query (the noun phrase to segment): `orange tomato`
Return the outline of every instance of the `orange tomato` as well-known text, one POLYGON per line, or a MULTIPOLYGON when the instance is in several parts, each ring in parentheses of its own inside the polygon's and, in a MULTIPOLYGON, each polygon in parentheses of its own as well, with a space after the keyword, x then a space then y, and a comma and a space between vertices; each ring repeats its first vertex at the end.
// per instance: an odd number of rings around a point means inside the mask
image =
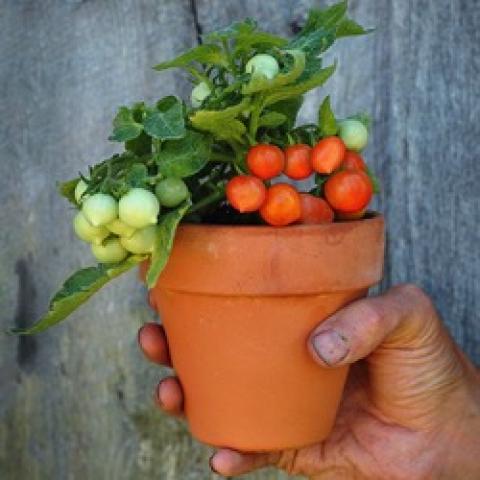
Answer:
POLYGON ((336 212, 336 218, 339 220, 357 220, 361 219, 365 216, 367 209, 365 208, 356 212, 336 212))
POLYGON ((283 171, 285 163, 285 157, 283 151, 278 147, 274 145, 264 144, 259 144, 250 148, 247 155, 247 163, 250 173, 261 179, 266 180, 276 177, 283 171))
POLYGON ((257 211, 263 203, 266 197, 266 187, 260 179, 249 175, 240 175, 235 177, 234 177, 227 183, 226 190, 226 197, 230 204, 236 209, 242 213, 257 211))
POLYGON ((266 223, 275 226, 285 226, 299 220, 301 216, 301 203, 300 196, 297 190, 293 186, 283 183, 271 186, 267 191, 266 199, 260 210, 260 214, 266 223))
POLYGON ((301 211, 300 223, 309 224, 332 223, 334 219, 334 213, 328 203, 323 199, 307 193, 300 193, 302 213, 301 211))
POLYGON ((312 167, 317 173, 324 174, 329 174, 341 166, 345 156, 346 149, 345 145, 341 139, 335 136, 330 136, 319 141, 313 148, 311 154, 312 167))
POLYGON ((308 178, 312 173, 313 171, 311 163, 311 152, 312 148, 308 145, 304 144, 295 144, 297 145, 292 145, 286 148, 285 153, 285 167, 284 172, 290 179, 300 180, 308 178))
POLYGON ((362 171, 356 170, 343 170, 334 174, 325 182, 324 189, 325 198, 334 210, 350 213, 359 211, 365 208, 371 200, 373 193, 373 187, 370 179, 367 174, 362 171))
POLYGON ((347 151, 343 162, 342 167, 347 170, 361 170, 366 171, 367 167, 361 155, 356 152, 348 150, 350 151, 347 151))

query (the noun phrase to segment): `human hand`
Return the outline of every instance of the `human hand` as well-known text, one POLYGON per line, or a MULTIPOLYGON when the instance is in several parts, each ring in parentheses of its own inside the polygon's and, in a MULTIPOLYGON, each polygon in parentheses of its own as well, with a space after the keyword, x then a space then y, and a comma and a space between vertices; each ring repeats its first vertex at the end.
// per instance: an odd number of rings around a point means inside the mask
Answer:
MULTIPOLYGON (((473 480, 480 478, 480 378, 478 372, 451 339, 427 296, 417 287, 406 285, 392 288, 383 296, 359 300, 342 309, 318 326, 310 336, 307 347, 321 367, 331 368, 356 362, 352 367, 333 432, 324 442, 297 450, 267 453, 245 453, 221 448, 211 457, 210 464, 213 470, 224 476, 240 475, 266 466, 274 466, 296 475, 304 475, 315 480, 363 479, 368 480, 422 480, 426 479, 473 480)), ((139 343, 145 354, 154 362, 171 366, 166 338, 161 325, 149 324, 139 330, 139 343)), ((183 395, 180 384, 174 376, 160 381, 156 391, 156 401, 161 408, 173 415, 182 416, 183 395)))

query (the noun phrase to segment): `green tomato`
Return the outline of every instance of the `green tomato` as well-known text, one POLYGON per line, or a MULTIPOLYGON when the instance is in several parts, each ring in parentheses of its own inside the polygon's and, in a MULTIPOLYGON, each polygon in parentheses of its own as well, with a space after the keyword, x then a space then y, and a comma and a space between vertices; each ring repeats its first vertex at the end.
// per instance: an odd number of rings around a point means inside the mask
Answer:
POLYGON ((77 184, 75 188, 74 194, 76 202, 80 205, 87 197, 82 197, 88 186, 82 179, 80 179, 77 184))
POLYGON ((359 152, 365 148, 368 142, 368 131, 363 123, 355 119, 348 119, 340 122, 340 128, 339 135, 345 144, 348 150, 351 150, 359 152))
POLYGON ((119 236, 126 237, 128 237, 132 236, 136 229, 126 224, 117 218, 111 222, 106 225, 106 228, 111 232, 119 236))
POLYGON ((266 54, 257 54, 250 59, 247 63, 245 68, 246 72, 251 74, 255 73, 259 73, 263 75, 268 79, 273 79, 279 72, 279 65, 277 61, 273 56, 266 54))
POLYGON ((109 235, 109 231, 104 226, 100 226, 96 227, 90 224, 83 213, 80 210, 74 218, 73 223, 73 227, 75 232, 79 238, 89 243, 100 244, 109 235))
POLYGON ((168 207, 174 207, 178 205, 188 197, 189 193, 187 186, 184 181, 178 178, 171 177, 163 180, 158 183, 155 188, 155 193, 161 205, 168 207))
POLYGON ((141 188, 133 188, 119 200, 119 216, 121 221, 134 228, 142 228, 152 224, 156 224, 158 215, 160 211, 160 205, 155 195, 148 190, 141 188))
POLYGON ((91 249, 93 254, 97 260, 101 263, 114 263, 122 261, 128 254, 127 250, 122 246, 118 238, 111 238, 98 245, 92 243, 91 249))
POLYGON ((85 199, 82 205, 82 211, 89 222, 94 226, 100 226, 108 224, 118 216, 118 203, 113 197, 107 194, 100 193, 96 193, 85 199))
POLYGON ((199 108, 204 100, 211 94, 211 90, 209 86, 206 82, 201 82, 195 86, 192 90, 191 95, 191 103, 194 108, 199 108))
POLYGON ((157 225, 151 225, 144 228, 135 231, 135 233, 130 237, 121 237, 120 240, 122 246, 127 250, 132 253, 137 254, 141 254, 150 253, 153 251, 156 235, 157 229, 157 225))

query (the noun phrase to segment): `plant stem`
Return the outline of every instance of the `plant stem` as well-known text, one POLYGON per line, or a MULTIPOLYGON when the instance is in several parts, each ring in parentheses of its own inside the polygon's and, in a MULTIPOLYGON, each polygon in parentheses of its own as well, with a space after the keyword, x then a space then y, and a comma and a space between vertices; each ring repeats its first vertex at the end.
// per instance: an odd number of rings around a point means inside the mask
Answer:
POLYGON ((210 159, 211 161, 230 162, 234 162, 234 159, 229 156, 229 155, 218 152, 211 152, 210 159))
POLYGON ((224 198, 225 194, 224 188, 222 187, 204 198, 195 204, 191 206, 188 212, 190 214, 198 211, 209 205, 214 203, 224 198))

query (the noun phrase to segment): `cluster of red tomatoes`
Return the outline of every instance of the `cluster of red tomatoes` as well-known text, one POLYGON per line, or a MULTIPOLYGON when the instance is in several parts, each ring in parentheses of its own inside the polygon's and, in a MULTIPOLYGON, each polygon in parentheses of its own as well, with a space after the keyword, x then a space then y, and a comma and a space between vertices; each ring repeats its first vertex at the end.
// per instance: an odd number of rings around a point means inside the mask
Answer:
POLYGON ((247 165, 251 175, 238 175, 229 181, 226 188, 227 199, 234 208, 243 213, 258 211, 266 223, 275 226, 284 226, 296 222, 311 224, 332 222, 335 217, 342 219, 355 219, 362 218, 373 195, 373 184, 367 172, 366 164, 359 153, 347 149, 342 139, 336 136, 330 136, 319 141, 314 147, 304 144, 289 145, 284 151, 275 145, 259 144, 250 148, 247 155, 247 165), (268 187, 263 183, 283 173, 288 177, 295 180, 306 179, 315 173, 328 177, 323 185, 323 198, 309 193, 301 193, 292 185, 285 183, 278 183, 268 187))

